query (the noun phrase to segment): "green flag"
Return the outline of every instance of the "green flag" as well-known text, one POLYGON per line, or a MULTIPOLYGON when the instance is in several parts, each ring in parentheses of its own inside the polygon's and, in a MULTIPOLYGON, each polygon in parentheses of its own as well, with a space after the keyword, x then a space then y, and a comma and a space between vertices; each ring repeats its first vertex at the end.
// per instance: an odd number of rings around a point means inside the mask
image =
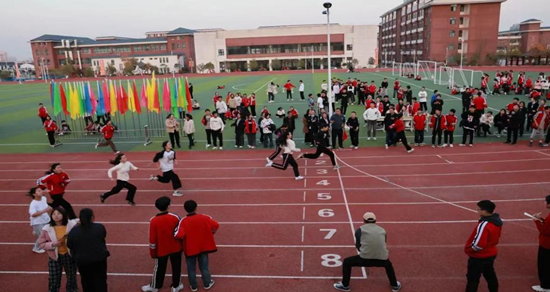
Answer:
POLYGON ((54 115, 58 116, 57 115, 62 111, 62 105, 59 86, 61 86, 61 84, 60 83, 57 87, 57 84, 54 84, 53 88, 54 92, 54 115))

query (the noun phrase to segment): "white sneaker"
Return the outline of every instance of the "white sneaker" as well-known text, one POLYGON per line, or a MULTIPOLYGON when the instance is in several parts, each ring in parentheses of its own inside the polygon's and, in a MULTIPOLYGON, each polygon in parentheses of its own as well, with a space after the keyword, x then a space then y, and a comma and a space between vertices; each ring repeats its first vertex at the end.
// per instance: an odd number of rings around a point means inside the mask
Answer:
POLYGON ((435 145, 432 145, 431 148, 435 148, 435 145))
POLYGON ((532 288, 534 291, 541 292, 550 292, 550 289, 545 289, 540 286, 541 285, 535 285, 537 286, 532 286, 532 288))
POLYGON ((175 191, 174 191, 172 195, 176 197, 180 197, 183 196, 183 192, 182 194, 181 192, 177 190, 175 191))
POLYGON ((447 144, 443 144, 442 147, 444 148, 448 146, 447 144))
POLYGON ((464 144, 459 144, 459 147, 463 147, 467 145, 464 144))
POLYGON ((184 286, 181 282, 180 285, 177 287, 171 287, 171 292, 178 292, 184 289, 184 286))
POLYGON ((151 181, 158 180, 158 177, 154 175, 151 175, 149 179, 151 181))
POLYGON ((142 286, 141 289, 144 292, 156 292, 159 290, 150 286, 152 285, 147 284, 149 285, 142 286))
POLYGON ((396 287, 392 287, 392 292, 396 292, 400 291, 400 290, 402 287, 401 283, 397 281, 397 285, 396 287))
POLYGON ((302 180, 305 178, 302 176, 297 176, 299 177, 295 177, 296 182, 297 181, 302 180))
POLYGON ((265 167, 269 167, 272 166, 273 162, 273 161, 268 158, 266 158, 267 163, 266 163, 265 167))
POLYGON ((96 144, 95 147, 96 150, 98 148, 98 144, 96 144))
POLYGON ((335 165, 333 168, 335 170, 337 170, 341 167, 339 165, 335 165))
POLYGON ((210 144, 206 144, 206 148, 209 148, 211 145, 210 144))
MULTIPOLYGON (((223 147, 219 147, 219 150, 223 150, 223 147)), ((241 146, 241 148, 242 148, 242 147, 241 146)))
POLYGON ((413 148, 409 150, 408 149, 407 153, 412 153, 414 150, 414 148, 413 148))
POLYGON ((367 140, 370 141, 371 139, 371 137, 368 137, 367 140))
POLYGON ((378 139, 376 137, 372 137, 374 138, 372 139, 376 141, 378 139))
POLYGON ((356 147, 355 145, 354 149, 358 149, 357 145, 356 147))
POLYGON ((452 148, 454 147, 453 144, 449 144, 449 147, 452 148))
POLYGON ((211 289, 215 283, 212 279, 211 282, 207 285, 209 286, 205 286, 204 289, 207 290, 211 289))
POLYGON ((239 146, 239 148, 243 148, 243 146, 239 146))
POLYGON ((214 150, 215 150, 219 148, 215 146, 211 148, 213 149, 214 150))
POLYGON ((469 144, 469 147, 473 147, 473 144, 469 144))
POLYGON ((32 251, 35 253, 40 254, 47 252, 43 249, 34 249, 34 247, 32 251))
POLYGON ((389 148, 387 144, 385 144, 385 149, 388 149, 389 148))
POLYGON ((234 145, 235 148, 238 148, 238 145, 234 145))

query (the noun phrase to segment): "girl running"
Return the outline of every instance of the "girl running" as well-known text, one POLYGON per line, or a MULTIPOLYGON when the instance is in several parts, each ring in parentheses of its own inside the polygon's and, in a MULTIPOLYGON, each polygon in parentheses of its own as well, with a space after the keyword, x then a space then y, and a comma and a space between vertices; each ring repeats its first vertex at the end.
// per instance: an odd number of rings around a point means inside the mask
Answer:
POLYGON ((66 212, 63 208, 57 208, 52 211, 50 224, 46 225, 42 230, 42 233, 39 239, 41 248, 47 251, 49 258, 48 262, 49 272, 49 292, 59 292, 62 282, 62 274, 64 269, 67 278, 66 289, 67 292, 78 292, 76 275, 77 269, 76 263, 70 254, 66 244, 67 235, 71 230, 78 223, 78 219, 68 220, 66 212))
POLYGON ((46 251, 44 249, 40 248, 39 241, 40 236, 43 228, 50 222, 50 218, 48 214, 52 209, 47 203, 47 199, 44 195, 44 191, 39 187, 31 188, 27 195, 33 199, 29 207, 30 222, 33 229, 33 233, 37 238, 32 251, 36 253, 43 253, 46 251))
POLYGON ((298 166, 293 156, 293 152, 300 152, 301 150, 295 147, 295 143, 292 139, 292 133, 288 131, 282 134, 278 139, 278 146, 279 144, 283 151, 283 164, 275 163, 271 163, 272 167, 283 170, 286 170, 289 164, 293 167, 294 174, 295 176, 295 180, 300 180, 305 179, 299 173, 298 166))
POLYGON ((52 199, 52 203, 49 205, 54 209, 60 206, 64 208, 68 215, 69 219, 75 219, 76 215, 70 203, 64 199, 64 195, 66 186, 70 183, 70 179, 68 175, 63 170, 60 163, 54 163, 46 173, 46 176, 39 178, 37 182, 38 185, 46 186, 46 188, 50 195, 52 199))
POLYGON ((280 128, 275 131, 275 137, 276 148, 274 152, 268 157, 266 159, 267 162, 266 167, 270 167, 273 163, 273 160, 279 155, 282 150, 282 148, 280 144, 279 143, 279 138, 287 131, 288 127, 285 123, 280 128))
POLYGON ((151 175, 150 179, 151 181, 156 180, 162 183, 167 183, 172 182, 173 191, 174 189, 173 195, 178 197, 184 195, 179 190, 181 187, 181 182, 177 174, 174 173, 174 162, 176 159, 176 154, 172 148, 172 144, 168 141, 164 141, 162 145, 163 151, 157 153, 154 158, 153 162, 157 163, 159 169, 161 170, 163 174, 162 176, 158 175, 151 175))
POLYGON ((110 164, 115 165, 108 170, 108 176, 112 181, 114 181, 112 174, 115 170, 117 174, 117 181, 115 186, 110 191, 100 195, 101 203, 104 203, 107 198, 111 196, 119 193, 124 188, 128 190, 126 197, 127 202, 132 206, 135 206, 134 198, 137 188, 129 182, 129 174, 130 170, 139 170, 139 168, 135 167, 132 163, 128 161, 126 155, 119 153, 114 160, 110 160, 110 164))
POLYGON ((334 170, 339 169, 339 165, 336 164, 335 157, 334 153, 329 149, 327 148, 329 139, 329 127, 327 124, 323 124, 321 130, 317 134, 314 140, 317 146, 317 151, 313 154, 308 153, 298 155, 298 159, 304 158, 311 159, 316 159, 323 153, 329 156, 334 170))
POLYGON ((54 122, 48 114, 45 118, 45 121, 43 125, 47 133, 48 138, 50 146, 53 148, 59 145, 61 144, 57 144, 55 138, 55 134, 58 129, 58 125, 54 122))
POLYGON ((106 125, 102 128, 101 127, 101 132, 103 135, 104 140, 105 138, 105 142, 100 143, 96 144, 95 148, 101 147, 110 146, 113 151, 115 154, 119 154, 121 152, 117 150, 115 145, 112 139, 115 131, 115 127, 112 125, 112 121, 108 120, 106 125))

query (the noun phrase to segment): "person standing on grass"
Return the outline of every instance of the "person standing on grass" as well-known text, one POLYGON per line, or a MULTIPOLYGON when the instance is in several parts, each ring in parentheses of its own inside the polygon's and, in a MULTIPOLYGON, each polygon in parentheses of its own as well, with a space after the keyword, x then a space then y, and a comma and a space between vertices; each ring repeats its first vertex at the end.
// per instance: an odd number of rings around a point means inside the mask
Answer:
POLYGON ((263 134, 263 140, 264 148, 273 148, 273 130, 277 128, 275 126, 270 114, 269 113, 265 113, 265 117, 264 118, 261 122, 260 127, 263 134))
POLYGON ((218 149, 218 141, 219 143, 219 149, 223 151, 223 132, 225 125, 224 121, 218 116, 218 112, 215 111, 210 119, 210 128, 212 132, 213 142, 213 150, 218 149))
POLYGON ((438 94, 437 93, 436 98, 432 103, 432 109, 431 113, 433 116, 438 109, 441 112, 443 112, 443 106, 444 102, 442 99, 440 94, 438 94))
POLYGON ((251 93, 250 97, 248 98, 249 100, 249 104, 250 112, 255 119, 256 117, 256 97, 255 93, 251 93))
MULTIPOLYGON (((533 214, 533 216, 535 218, 534 222, 539 232, 539 244, 537 265, 538 267, 538 276, 540 285, 531 286, 533 290, 539 292, 546 292, 550 291, 550 214, 545 218, 541 217, 541 213, 533 214)), ((550 209, 550 194, 545 199, 545 204, 547 209, 550 209)))
POLYGON ((393 145, 396 134, 395 128, 391 128, 390 126, 393 125, 398 118, 398 114, 395 111, 393 106, 389 106, 389 111, 385 114, 384 119, 384 124, 386 135, 385 148, 388 149, 388 147, 393 145))
POLYGON ((305 178, 300 175, 298 166, 292 154, 295 152, 300 152, 301 150, 295 147, 295 143, 292 139, 292 133, 288 131, 279 136, 277 140, 277 143, 281 148, 283 152, 283 161, 281 164, 277 163, 273 163, 271 157, 270 157, 266 166, 267 167, 271 166, 278 169, 285 170, 287 169, 289 164, 292 166, 295 176, 295 180, 302 180, 305 178))
POLYGON ((44 103, 39 103, 38 113, 38 117, 41 119, 41 123, 43 126, 46 121, 46 119, 49 115, 47 109, 43 104, 44 103))
POLYGON ((508 115, 508 119, 507 140, 503 143, 513 145, 517 143, 519 128, 521 127, 521 123, 522 119, 519 112, 519 107, 518 105, 514 105, 513 110, 508 115))
MULTIPOLYGON (((225 124, 225 115, 228 109, 227 105, 222 99, 222 97, 219 97, 218 102, 217 100, 215 108, 218 115, 222 120, 225 124)), ((240 109, 241 107, 241 105, 238 100, 237 103, 237 108, 240 109)), ((242 103, 242 98, 241 101, 242 103)))
POLYGON ((359 134, 360 124, 355 111, 352 111, 350 116, 347 120, 346 124, 349 129, 350 136, 352 145, 350 146, 354 149, 358 149, 359 141, 359 134))
POLYGON ((544 134, 550 123, 550 106, 546 106, 544 110, 537 112, 532 120, 532 131, 529 143, 529 147, 533 147, 533 140, 536 136, 540 136, 539 143, 539 147, 543 147, 543 139, 545 138, 545 134, 544 134))
POLYGON ((396 119, 394 123, 390 127, 390 129, 394 129, 396 133, 393 143, 394 145, 398 144, 396 143, 401 140, 402 143, 406 149, 408 153, 412 153, 414 150, 414 148, 411 148, 408 144, 407 139, 405 133, 405 125, 403 119, 403 115, 399 114, 396 119))
POLYGON ((341 109, 337 108, 334 114, 331 116, 330 121, 331 126, 332 130, 332 144, 334 149, 338 149, 338 147, 343 150, 343 128, 345 124, 345 118, 343 114, 342 116, 341 109))
POLYGON ((305 90, 305 86, 302 79, 301 81, 300 79, 299 89, 300 97, 301 101, 304 101, 305 100, 305 96, 304 92, 305 90))
POLYGON ((454 137, 454 133, 457 122, 456 111, 455 109, 451 109, 448 115, 445 116, 446 128, 445 126, 444 135, 444 142, 443 147, 448 147, 453 148, 454 137))
POLYGON ((43 126, 46 130, 50 146, 53 148, 56 146, 55 134, 58 129, 58 127, 55 121, 51 120, 51 116, 47 115, 43 124, 43 126))
POLYGON ((244 132, 246 133, 248 142, 248 148, 252 149, 256 148, 256 134, 258 130, 257 122, 256 122, 251 114, 250 114, 244 123, 244 132))
POLYGON ((214 235, 219 228, 219 223, 214 220, 210 216, 196 213, 197 204, 194 200, 189 200, 184 203, 184 208, 187 213, 186 217, 181 219, 175 231, 175 238, 183 241, 183 248, 186 259, 186 263, 191 291, 197 291, 198 287, 196 276, 196 271, 197 261, 200 271, 205 291, 211 289, 215 283, 211 278, 209 267, 208 254, 213 253, 217 251, 217 247, 214 239, 214 235))
POLYGON ((43 186, 45 185, 47 190, 52 198, 52 203, 48 204, 53 208, 56 208, 60 206, 64 208, 67 212, 69 219, 75 219, 76 215, 70 203, 63 198, 64 196, 66 186, 70 183, 70 179, 68 175, 63 170, 60 163, 54 163, 46 173, 46 176, 42 177, 38 179, 37 184, 43 186))
POLYGON ((44 191, 40 187, 31 188, 27 195, 32 198, 28 211, 30 216, 30 224, 33 229, 33 233, 37 239, 32 250, 35 253, 43 253, 46 251, 42 248, 40 248, 39 241, 43 227, 47 226, 50 221, 50 216, 47 214, 53 209, 47 204, 47 199, 44 195, 44 191))
POLYGON ((193 119, 191 115, 190 114, 186 114, 185 116, 185 120, 183 130, 186 135, 187 135, 189 143, 189 149, 193 149, 192 148, 195 144, 194 134, 195 132, 195 127, 193 119))
POLYGON ((211 113, 209 109, 205 109, 205 114, 202 119, 201 122, 205 128, 206 135, 207 141, 206 148, 208 148, 211 146, 212 140, 211 142, 212 135, 212 131, 210 125, 211 113))
POLYGON ((478 201, 476 210, 480 217, 479 222, 474 229, 466 242, 464 249, 469 258, 467 268, 467 281, 466 292, 477 292, 481 276, 483 275, 488 285, 489 292, 498 292, 499 285, 494 267, 494 263, 498 252, 497 248, 500 238, 503 223, 498 213, 494 213, 495 207, 494 203, 488 200, 478 201))
POLYGON ((367 140, 371 141, 371 138, 376 141, 376 127, 377 121, 381 116, 381 114, 379 110, 374 102, 370 102, 369 107, 364 113, 363 116, 364 119, 367 123, 367 140))
POLYGON ((390 283, 391 288, 393 292, 398 292, 402 287, 401 283, 397 281, 394 269, 389 257, 389 252, 387 249, 387 234, 385 229, 376 224, 376 216, 373 212, 368 212, 363 215, 363 225, 358 228, 355 232, 355 246, 359 254, 351 257, 345 258, 342 267, 342 281, 333 285, 336 290, 343 291, 350 291, 349 287, 351 275, 352 267, 381 267, 385 268, 386 274, 390 283))
POLYGON ((397 77, 394 82, 393 91, 393 99, 395 99, 400 88, 400 83, 397 77))
POLYGON ((244 144, 245 125, 245 121, 240 112, 239 112, 234 122, 231 126, 231 127, 235 127, 235 148, 243 148, 244 144))
POLYGON ((107 198, 113 195, 117 194, 123 189, 127 189, 128 191, 126 196, 126 200, 131 206, 135 206, 134 198, 137 188, 133 184, 129 183, 130 176, 129 175, 130 170, 136 171, 140 169, 136 167, 128 160, 125 154, 119 153, 115 159, 109 161, 110 164, 115 165, 109 169, 107 173, 110 180, 113 181, 112 173, 116 171, 117 175, 116 185, 108 192, 104 193, 100 195, 100 200, 103 204, 107 198))
POLYGON ((39 240, 41 248, 47 252, 49 257, 48 263, 49 273, 48 283, 49 283, 48 291, 53 292, 59 292, 62 282, 62 275, 64 270, 67 278, 66 287, 66 292, 78 292, 77 281, 77 266, 66 245, 67 235, 78 223, 78 219, 69 220, 64 209, 59 207, 51 211, 51 216, 49 224, 45 225, 42 230, 39 240))
POLYGON ((463 130, 463 134, 462 143, 458 145, 463 148, 466 144, 466 141, 468 136, 470 137, 469 144, 470 147, 473 147, 474 133, 475 132, 477 128, 479 123, 475 112, 475 108, 474 106, 470 106, 469 111, 467 112, 462 113, 461 117, 462 119, 461 123, 463 130))
POLYGON ((142 287, 141 290, 145 292, 158 292, 163 286, 168 261, 170 260, 172 272, 172 279, 171 292, 178 292, 184 288, 181 282, 182 242, 174 237, 174 232, 178 226, 181 219, 178 215, 169 212, 171 205, 171 201, 169 197, 164 196, 159 198, 155 202, 155 206, 160 212, 155 215, 150 221, 149 232, 149 250, 151 258, 155 260, 155 266, 151 283, 142 287))
POLYGON ((446 121, 445 116, 442 115, 440 110, 436 108, 435 113, 432 117, 431 117, 429 125, 432 130, 432 148, 436 147, 435 141, 436 143, 436 136, 437 138, 437 147, 441 148, 442 146, 442 132, 446 129, 447 125, 446 121))
POLYGON ((96 144, 95 148, 101 147, 110 146, 113 151, 115 154, 119 154, 121 152, 117 150, 117 149, 113 141, 112 142, 113 135, 114 137, 115 128, 112 124, 112 120, 108 120, 106 125, 102 128, 101 127, 101 132, 103 135, 104 140, 105 138, 105 142, 100 143, 96 144))
POLYGON ((166 132, 167 131, 168 132, 170 140, 172 144, 173 145, 177 145, 178 148, 181 148, 180 144, 180 140, 179 129, 180 125, 173 114, 170 113, 167 117, 165 121, 166 132))
POLYGON ((424 132, 426 128, 426 124, 427 118, 426 113, 423 113, 422 109, 419 108, 413 118, 413 123, 415 131, 415 146, 423 146, 424 144, 424 132))
POLYGON ((163 151, 157 153, 152 161, 157 164, 158 168, 162 171, 163 175, 162 176, 158 175, 157 176, 153 175, 150 176, 150 180, 152 181, 156 180, 162 183, 167 183, 171 182, 174 191, 172 195, 178 197, 184 195, 179 190, 182 186, 178 175, 174 171, 174 163, 176 159, 176 153, 172 150, 172 145, 169 141, 165 141, 162 143, 163 151))
POLYGON ((296 86, 292 84, 290 80, 287 80, 287 82, 284 86, 284 87, 286 91, 287 101, 293 101, 292 92, 292 88, 296 88, 296 86))
POLYGON ((306 158, 307 159, 316 159, 323 153, 330 157, 334 170, 336 170, 340 167, 336 163, 334 154, 331 150, 327 148, 329 141, 329 124, 323 124, 320 131, 316 135, 314 138, 315 143, 317 146, 317 151, 313 154, 307 153, 298 155, 298 159, 306 158))
POLYGON ((428 109, 427 104, 427 100, 428 94, 425 88, 426 87, 422 87, 418 94, 418 99, 420 103, 420 107, 423 112, 427 112, 428 109))
POLYGON ((67 240, 67 247, 70 251, 76 263, 80 275, 83 292, 107 292, 107 258, 111 255, 106 247, 106 230, 103 225, 95 222, 94 214, 91 209, 85 208, 80 211, 80 224, 76 226, 68 233, 67 240))

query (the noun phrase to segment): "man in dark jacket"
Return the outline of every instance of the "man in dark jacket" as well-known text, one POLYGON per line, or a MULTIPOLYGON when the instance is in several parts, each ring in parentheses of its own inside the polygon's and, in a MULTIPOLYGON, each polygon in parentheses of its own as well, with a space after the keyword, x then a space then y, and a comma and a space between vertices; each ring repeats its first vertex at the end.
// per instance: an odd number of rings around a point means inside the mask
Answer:
POLYGON ((472 96, 471 91, 469 87, 467 87, 463 93, 462 91, 462 111, 463 113, 469 110, 469 108, 472 102, 471 98, 472 96))
POLYGON ((539 108, 539 104, 536 99, 532 98, 531 97, 531 102, 528 103, 527 108, 527 120, 526 131, 529 131, 531 128, 534 115, 538 112, 539 108))
POLYGON ((307 118, 308 133, 311 139, 311 146, 314 146, 314 138, 315 138, 318 131, 318 123, 319 119, 315 112, 315 110, 309 110, 309 115, 307 118))
POLYGON ((501 234, 501 231, 503 223, 498 214, 493 212, 496 207, 494 203, 488 200, 478 201, 476 210, 480 216, 479 222, 476 226, 465 244, 465 253, 469 256, 467 270, 467 281, 466 292, 477 292, 481 275, 483 275, 488 284, 488 288, 490 292, 497 292, 499 284, 494 268, 494 262, 498 253, 497 248, 501 234))
POLYGON ((517 143, 518 135, 519 128, 522 127, 521 122, 522 122, 522 118, 519 112, 519 107, 518 105, 514 105, 512 110, 508 115, 507 141, 504 143, 513 145, 517 143))
POLYGON ((469 111, 462 113, 461 117, 462 119, 461 124, 463 128, 463 136, 462 143, 458 146, 463 147, 464 147, 468 136, 470 137, 470 142, 468 146, 473 147, 474 132, 475 132, 478 126, 479 122, 478 117, 477 119, 476 111, 474 106, 470 106, 469 111))
POLYGON ((395 136, 397 131, 389 126, 393 125, 398 117, 398 114, 396 114, 394 109, 393 106, 390 106, 388 111, 389 112, 385 114, 384 119, 384 125, 386 133, 386 143, 385 145, 386 149, 394 143, 395 136))

